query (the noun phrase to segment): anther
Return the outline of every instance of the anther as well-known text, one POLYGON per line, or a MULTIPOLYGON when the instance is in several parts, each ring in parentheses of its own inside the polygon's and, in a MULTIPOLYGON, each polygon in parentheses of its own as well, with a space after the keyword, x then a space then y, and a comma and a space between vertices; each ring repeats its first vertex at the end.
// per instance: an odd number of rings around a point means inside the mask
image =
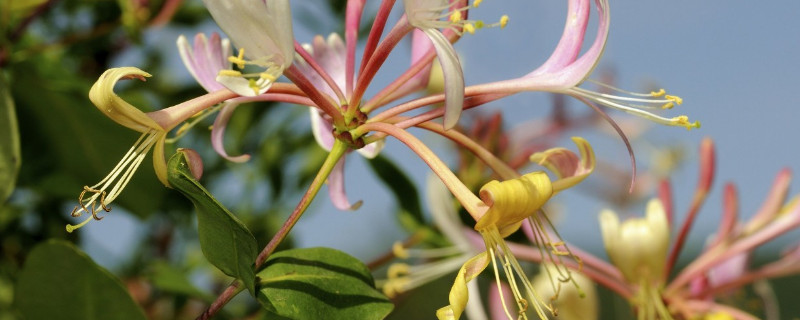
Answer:
POLYGON ((236 64, 239 69, 243 69, 245 65, 246 61, 244 59, 244 49, 240 48, 238 52, 238 56, 235 57, 233 56, 228 57, 228 61, 232 63, 236 64))
POLYGON ((504 28, 505 28, 509 21, 509 17, 507 15, 503 15, 500 20, 500 25, 501 29, 504 28))
POLYGON ((660 90, 656 92, 654 91, 649 94, 653 97, 659 97, 664 96, 666 92, 665 89, 661 88, 660 90))
POLYGON ((679 105, 681 105, 683 100, 680 97, 672 95, 665 95, 665 99, 672 101, 679 105))
POLYGON ((408 259, 410 255, 409 254, 408 250, 406 250, 406 249, 401 242, 395 242, 392 247, 392 251, 395 256, 401 259, 408 259))

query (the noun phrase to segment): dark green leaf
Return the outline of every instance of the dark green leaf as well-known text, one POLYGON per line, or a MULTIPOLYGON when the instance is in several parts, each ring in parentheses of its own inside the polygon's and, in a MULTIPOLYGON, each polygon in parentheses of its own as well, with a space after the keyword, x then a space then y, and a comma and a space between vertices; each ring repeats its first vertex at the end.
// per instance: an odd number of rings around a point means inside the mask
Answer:
POLYGON ((19 141, 19 133, 14 103, 4 79, 0 74, 0 205, 6 200, 13 190, 15 185, 21 162, 20 146, 19 141))
POLYGON ((418 192, 416 187, 406 175, 397 166, 384 156, 380 155, 367 162, 377 175, 391 190, 394 193, 396 201, 400 207, 400 221, 405 228, 409 229, 416 229, 417 226, 424 225, 418 192))
POLYGON ((309 248, 282 251, 274 254, 266 261, 264 269, 258 273, 259 286, 257 298, 269 312, 291 319, 381 319, 387 316, 393 308, 393 304, 382 294, 375 289, 373 279, 367 267, 360 261, 343 252, 328 248, 309 248))
POLYGON ((132 299, 118 279, 96 264, 84 253, 75 248, 72 244, 61 241, 50 241, 39 245, 32 250, 21 272, 16 288, 16 304, 22 314, 28 319, 72 319, 81 320, 104 319, 145 319, 145 315, 132 299))
POLYGON ((254 285, 255 273, 253 267, 258 252, 256 240, 243 223, 217 201, 199 182, 195 180, 190 170, 185 156, 182 152, 178 152, 170 158, 168 165, 168 182, 196 205, 198 221, 198 232, 201 248, 205 257, 225 274, 242 280, 247 288, 254 293, 254 285))

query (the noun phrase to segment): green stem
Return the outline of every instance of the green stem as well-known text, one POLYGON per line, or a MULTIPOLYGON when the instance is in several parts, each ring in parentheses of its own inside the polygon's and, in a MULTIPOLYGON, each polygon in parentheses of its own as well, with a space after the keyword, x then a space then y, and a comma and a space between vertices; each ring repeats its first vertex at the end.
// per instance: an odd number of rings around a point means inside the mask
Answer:
MULTIPOLYGON (((336 139, 334 144, 324 163, 318 173, 294 210, 279 230, 257 257, 255 263, 255 270, 259 269, 270 255, 285 238, 308 207, 326 180, 337 163, 344 155, 348 148, 346 144, 336 139)), ((237 294, 244 290, 240 281, 236 280, 221 294, 218 297, 206 311, 196 319, 203 320, 209 319, 237 294)))
POLYGON ((337 163, 344 155, 348 148, 343 142, 336 140, 331 150, 322 166, 306 192, 301 199, 294 210, 276 234, 258 256, 256 260, 256 270, 260 267, 277 247, 285 238, 308 207, 326 180, 337 163))

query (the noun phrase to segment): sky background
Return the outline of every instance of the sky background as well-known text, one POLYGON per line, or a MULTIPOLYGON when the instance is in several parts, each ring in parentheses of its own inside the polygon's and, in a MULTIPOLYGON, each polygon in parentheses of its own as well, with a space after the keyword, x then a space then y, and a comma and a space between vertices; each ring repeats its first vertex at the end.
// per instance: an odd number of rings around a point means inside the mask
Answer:
MULTIPOLYGON (((684 98, 684 104, 663 115, 670 116, 685 114, 702 122, 702 129, 689 131, 675 127, 653 127, 646 137, 657 145, 684 145, 688 154, 684 165, 673 175, 674 195, 679 222, 688 207, 697 179, 697 148, 704 137, 715 138, 717 154, 717 177, 707 204, 701 212, 690 239, 696 252, 703 239, 718 226, 723 182, 732 181, 739 187, 741 215, 748 218, 759 207, 778 171, 786 167, 799 173, 797 139, 800 135, 795 104, 800 98, 795 79, 800 70, 800 20, 796 19, 800 2, 690 1, 627 1, 611 2, 611 28, 605 52, 596 71, 614 71, 617 87, 635 91, 647 91, 652 84, 684 98)), ((566 9, 566 0, 510 1, 487 0, 470 13, 472 18, 496 21, 503 13, 510 16, 510 24, 503 30, 485 30, 463 37, 455 46, 461 56, 468 85, 520 76, 534 69, 547 59, 562 33, 566 9)), ((393 198, 355 153, 348 156, 346 172, 347 189, 351 200, 364 199, 364 205, 355 212, 341 212, 332 207, 324 188, 312 206, 312 210, 295 226, 294 237, 299 247, 324 246, 342 249, 364 260, 372 259, 406 236, 396 223, 393 209, 383 200, 393 198)), ((585 196, 564 194, 553 200, 566 204, 559 229, 568 241, 603 256, 596 214, 608 204, 585 196)), ((101 228, 86 227, 88 250, 101 264, 111 264, 114 258, 103 258, 107 253, 134 247, 140 226, 132 217, 119 214, 104 220, 101 228)), ((505 119, 529 119, 545 115, 550 108, 551 96, 543 93, 526 93, 498 101, 480 109, 503 110, 505 119)), ((338 28, 335 22, 318 13, 310 1, 293 1, 294 18, 311 17, 320 21, 312 27, 295 23, 295 36, 299 42, 308 42, 316 33, 325 35, 338 28)), ((401 143, 390 139, 384 153, 402 166, 424 192, 424 180, 430 169, 401 143)), ((171 76, 182 81, 191 81, 189 74, 182 68, 174 44, 177 35, 218 30, 213 24, 202 30, 154 30, 147 34, 147 41, 173 52, 175 71, 171 76)), ((594 133, 586 133, 600 159, 627 167, 628 155, 619 139, 594 133)), ((408 44, 403 44, 389 60, 371 89, 377 89, 407 67, 408 44)), ((453 160, 443 139, 418 131, 414 131, 446 160, 453 160)), ((594 10, 586 43, 594 41, 596 18, 594 10)), ((118 65, 135 64, 136 57, 119 57, 118 65)), ((636 145, 641 164, 648 150, 636 145)), ((788 236, 772 247, 778 249, 791 242, 788 236)), ((393 22, 401 11, 402 2, 398 1, 393 22)), ((573 149, 572 143, 565 138, 560 145, 573 149)), ((643 205, 631 207, 630 214, 637 214, 643 205)), ((573 100, 569 105, 573 111, 582 107, 573 100)), ((620 112, 610 111, 611 117, 624 118, 620 112)), ((797 193, 795 185, 789 194, 797 193)))

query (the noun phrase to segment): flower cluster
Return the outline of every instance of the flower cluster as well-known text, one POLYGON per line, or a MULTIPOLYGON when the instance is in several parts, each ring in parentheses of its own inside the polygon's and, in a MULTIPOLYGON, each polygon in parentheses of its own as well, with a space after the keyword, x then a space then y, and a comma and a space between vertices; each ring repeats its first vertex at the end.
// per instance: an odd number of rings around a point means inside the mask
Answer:
MULTIPOLYGON (((233 113, 242 104, 261 101, 281 102, 308 108, 315 140, 329 153, 317 179, 328 182, 331 202, 338 208, 356 210, 361 202, 350 203, 344 189, 344 157, 353 150, 370 159, 380 152, 387 136, 400 141, 421 158, 476 224, 467 235, 456 226, 455 208, 435 201, 437 223, 455 246, 422 256, 447 258, 429 268, 397 264, 391 268, 383 290, 391 297, 451 270, 459 269, 449 297, 449 304, 436 313, 440 319, 458 319, 469 303, 471 281, 491 264, 501 308, 509 319, 530 309, 542 320, 558 311, 535 287, 516 258, 517 245, 508 243, 505 239, 522 228, 534 244, 556 300, 564 282, 580 295, 586 294, 570 271, 596 259, 576 253, 560 238, 542 208, 553 196, 578 184, 593 172, 597 160, 591 146, 583 138, 573 138, 579 153, 558 147, 536 153, 518 153, 548 170, 520 174, 518 165, 511 165, 457 129, 462 112, 517 93, 539 91, 571 96, 591 107, 618 128, 601 106, 617 109, 660 124, 689 128, 700 127, 685 116, 666 118, 647 111, 655 108, 670 109, 683 100, 664 91, 636 93, 588 80, 604 49, 610 28, 609 1, 594 0, 597 24, 595 40, 582 52, 592 9, 591 0, 569 0, 563 36, 549 58, 540 67, 512 79, 466 86, 460 60, 453 45, 461 38, 488 28, 504 29, 510 22, 508 15, 499 17, 494 24, 468 18, 482 1, 448 0, 403 0, 404 14, 386 31, 395 1, 381 2, 362 48, 359 39, 366 1, 347 1, 344 35, 317 36, 304 45, 294 39, 290 0, 204 0, 208 11, 229 39, 216 35, 196 35, 192 44, 182 35, 176 42, 186 68, 208 94, 162 110, 145 113, 118 97, 112 89, 118 80, 149 77, 147 73, 132 67, 111 69, 101 76, 89 94, 96 108, 118 123, 143 134, 108 176, 95 186, 85 187, 72 215, 91 214, 90 219, 67 228, 69 232, 96 218, 99 210, 110 211, 110 203, 119 195, 150 148, 154 150, 154 165, 159 179, 169 188, 164 161, 166 134, 193 116, 219 110, 211 135, 213 148, 224 158, 237 162, 248 161, 249 155, 229 156, 222 142, 226 126, 233 113), (415 126, 448 138, 480 160, 499 179, 483 184, 477 194, 418 138, 406 130, 415 126), (370 97, 365 94, 390 54, 404 38, 412 38, 410 62, 406 71, 370 97), (425 89, 437 83, 428 83, 440 73, 443 80, 441 91, 425 89), (601 86, 602 93, 580 87, 587 80, 601 86)), ((704 275, 697 270, 679 280, 677 288, 664 287, 663 277, 667 272, 657 258, 665 249, 669 233, 664 206, 655 200, 648 208, 648 220, 620 223, 613 213, 603 212, 601 222, 612 261, 621 271, 610 270, 625 294, 637 290, 636 303, 644 314, 666 316, 673 313, 661 303, 663 297, 680 297, 682 283, 704 275)), ((709 255, 722 246, 735 246, 739 239, 752 237, 772 224, 764 222, 735 233, 729 230, 709 250, 709 255)), ((298 208, 301 215, 322 184, 314 182, 298 208)), ((437 198, 453 203, 442 187, 433 187, 437 198)), ((418 253, 398 245, 394 254, 409 257, 418 253)), ((294 215, 287 220, 287 233, 300 215, 294 215)), ((178 129, 178 136, 193 126, 193 121, 178 129)), ((729 254, 716 254, 715 259, 730 259, 729 254)), ((704 270, 704 265, 687 269, 704 270)))

